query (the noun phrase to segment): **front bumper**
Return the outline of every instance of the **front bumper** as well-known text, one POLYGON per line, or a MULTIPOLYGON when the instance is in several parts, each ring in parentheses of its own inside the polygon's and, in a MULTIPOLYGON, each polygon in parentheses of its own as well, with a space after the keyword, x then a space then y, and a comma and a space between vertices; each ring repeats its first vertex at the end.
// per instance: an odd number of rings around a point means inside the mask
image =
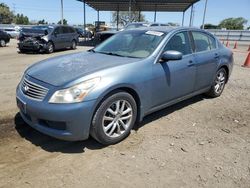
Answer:
POLYGON ((38 101, 31 99, 24 94, 18 86, 16 92, 17 100, 19 104, 18 105, 22 117, 26 123, 35 129, 45 134, 59 139, 71 141, 84 140, 88 139, 91 122, 95 107, 95 100, 78 103, 70 104, 51 104, 47 102, 46 98, 42 101, 38 101), (20 102, 25 106, 20 107, 20 102))
POLYGON ((18 46, 18 47, 20 50, 33 51, 46 51, 48 48, 46 43, 43 43, 39 41, 35 41, 34 43, 34 41, 30 42, 23 41, 19 41, 18 46))

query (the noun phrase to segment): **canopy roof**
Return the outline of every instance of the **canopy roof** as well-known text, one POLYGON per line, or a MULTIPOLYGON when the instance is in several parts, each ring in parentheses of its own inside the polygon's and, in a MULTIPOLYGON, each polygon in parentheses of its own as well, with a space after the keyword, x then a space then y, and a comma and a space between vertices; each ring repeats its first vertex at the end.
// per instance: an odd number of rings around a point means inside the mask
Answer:
MULTIPOLYGON (((199 1, 200 0, 131 0, 131 10, 134 11, 155 11, 160 12, 158 11, 165 12, 183 12, 187 10, 193 4, 199 1)), ((130 4, 130 0, 85 0, 86 5, 87 4, 91 7, 96 10, 103 11, 128 11, 129 9, 130 4)), ((79 1, 84 2, 84 0, 76 0, 79 1)))

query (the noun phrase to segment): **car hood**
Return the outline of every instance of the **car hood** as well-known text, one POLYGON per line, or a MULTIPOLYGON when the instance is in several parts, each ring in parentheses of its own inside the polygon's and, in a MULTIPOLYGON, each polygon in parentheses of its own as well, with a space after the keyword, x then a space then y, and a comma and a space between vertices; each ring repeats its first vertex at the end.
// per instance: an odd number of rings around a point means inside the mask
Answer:
POLYGON ((52 85, 57 86, 62 86, 66 84, 79 78, 98 71, 113 67, 135 62, 141 60, 139 59, 114 56, 97 53, 89 52, 83 52, 79 53, 75 53, 73 54, 60 56, 44 60, 37 63, 28 68, 26 72, 29 76, 52 85))

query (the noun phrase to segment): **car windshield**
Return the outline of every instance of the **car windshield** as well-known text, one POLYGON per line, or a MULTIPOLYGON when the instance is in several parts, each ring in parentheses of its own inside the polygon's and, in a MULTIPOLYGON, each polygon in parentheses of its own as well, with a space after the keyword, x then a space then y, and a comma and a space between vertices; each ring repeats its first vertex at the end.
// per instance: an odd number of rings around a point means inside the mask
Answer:
POLYGON ((41 33, 45 31, 47 31, 49 34, 53 29, 53 27, 51 26, 34 26, 30 28, 36 33, 41 33))
POLYGON ((93 50, 94 52, 107 54, 110 55, 127 57, 136 58, 145 58, 152 54, 159 44, 164 37, 165 33, 157 31, 146 31, 139 30, 137 31, 127 31, 119 33, 111 37, 102 43, 93 50))

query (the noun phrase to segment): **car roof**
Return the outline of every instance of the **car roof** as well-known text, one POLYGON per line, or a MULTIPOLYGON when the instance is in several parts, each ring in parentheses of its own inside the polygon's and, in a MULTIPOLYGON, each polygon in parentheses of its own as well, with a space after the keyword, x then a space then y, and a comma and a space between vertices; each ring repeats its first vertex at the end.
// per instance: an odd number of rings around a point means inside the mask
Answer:
POLYGON ((210 33, 206 31, 198 28, 190 27, 180 27, 164 26, 157 26, 151 27, 151 26, 149 27, 144 27, 131 29, 130 31, 136 30, 147 31, 157 31, 165 33, 168 33, 172 31, 185 30, 190 30, 199 31, 207 33, 210 33))

